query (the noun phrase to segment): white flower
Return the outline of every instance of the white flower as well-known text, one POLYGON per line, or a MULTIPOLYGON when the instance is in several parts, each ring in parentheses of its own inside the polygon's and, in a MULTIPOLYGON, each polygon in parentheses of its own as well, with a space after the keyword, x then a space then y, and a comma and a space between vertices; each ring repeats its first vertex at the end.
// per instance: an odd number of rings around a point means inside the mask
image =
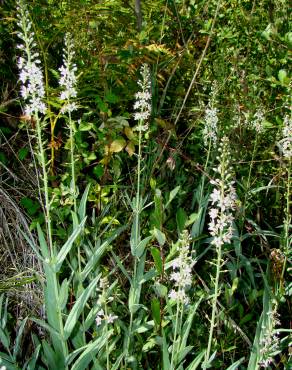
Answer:
POLYGON ((255 112, 254 117, 254 119, 249 123, 250 127, 256 131, 259 134, 263 133, 264 129, 263 123, 265 119, 264 114, 264 112, 260 109, 259 109, 255 112))
POLYGON ((235 189, 233 185, 233 181, 230 181, 231 174, 230 173, 230 168, 228 160, 228 149, 229 141, 225 136, 222 140, 221 149, 221 156, 219 157, 220 165, 215 170, 221 178, 211 181, 211 184, 215 186, 210 196, 210 201, 213 206, 209 212, 210 221, 208 226, 211 236, 213 236, 212 244, 219 248, 224 244, 230 244, 233 233, 233 228, 232 226, 234 218, 231 212, 235 209, 236 193, 235 189))
POLYGON ((181 238, 179 239, 178 246, 179 256, 171 262, 171 266, 173 270, 170 276, 170 280, 174 281, 174 285, 177 289, 172 289, 169 293, 169 298, 187 305, 189 301, 187 296, 186 291, 192 284, 192 268, 195 263, 189 253, 189 236, 187 232, 188 231, 184 231, 181 238))
POLYGON ((148 127, 145 123, 151 115, 151 96, 150 89, 151 85, 150 80, 150 74, 149 67, 144 63, 141 68, 141 73, 142 79, 138 81, 138 85, 141 87, 141 91, 137 92, 135 95, 136 100, 134 104, 134 110, 136 111, 134 114, 134 120, 138 120, 138 125, 133 130, 140 131, 147 131, 148 127))
POLYGON ((100 326, 102 322, 102 317, 101 316, 97 316, 95 320, 97 326, 100 326))
POLYGON ((34 34, 31 30, 32 25, 30 21, 29 14, 23 2, 19 0, 17 10, 18 25, 20 29, 17 36, 22 40, 22 44, 18 45, 18 49, 22 51, 23 55, 18 58, 19 79, 22 84, 20 91, 22 96, 25 101, 25 115, 31 116, 40 113, 44 114, 46 111, 46 106, 44 102, 45 94, 43 79, 43 74, 41 68, 39 67, 40 61, 38 58, 39 54, 34 50, 36 45, 34 41, 34 34))
POLYGON ((60 94, 59 99, 63 101, 67 101, 61 110, 61 113, 70 112, 77 110, 77 104, 69 101, 77 96, 77 89, 76 91, 77 79, 76 74, 77 68, 73 61, 75 53, 73 49, 73 43, 71 39, 69 34, 65 34, 65 48, 63 54, 63 65, 59 69, 61 76, 59 82, 60 87, 61 86, 62 90, 60 94))
POLYGON ((290 159, 292 158, 292 121, 291 116, 286 115, 284 118, 284 125, 282 131, 282 135, 283 139, 280 142, 282 153, 285 158, 290 159))
POLYGON ((217 128, 218 118, 217 114, 218 112, 217 108, 211 107, 210 107, 206 109, 205 114, 205 124, 203 130, 203 134, 204 144, 206 148, 208 146, 210 141, 214 144, 216 144, 217 140, 217 128))
POLYGON ((97 326, 99 326, 101 325, 103 320, 108 324, 112 324, 117 318, 118 320, 118 316, 114 315, 110 313, 109 315, 105 315, 105 313, 103 309, 101 309, 97 314, 95 321, 97 326))
POLYGON ((118 316, 110 314, 107 316, 107 322, 108 324, 112 324, 117 318, 118 320, 118 316))

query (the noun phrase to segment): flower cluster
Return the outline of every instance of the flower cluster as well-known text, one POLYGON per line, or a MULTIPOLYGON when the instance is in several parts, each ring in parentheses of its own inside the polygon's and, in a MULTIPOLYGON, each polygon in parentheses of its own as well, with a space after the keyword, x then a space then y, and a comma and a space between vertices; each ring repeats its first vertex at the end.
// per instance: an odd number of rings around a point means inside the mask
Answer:
POLYGON ((292 121, 291 116, 286 115, 284 118, 284 124, 282 132, 283 139, 281 141, 281 147, 283 155, 285 158, 290 159, 292 158, 292 121))
POLYGON ((279 334, 275 328, 280 325, 279 316, 277 312, 277 306, 275 306, 273 310, 269 312, 267 312, 266 325, 262 327, 264 334, 260 340, 260 350, 261 360, 259 363, 260 367, 268 368, 273 361, 273 357, 279 349, 279 344, 280 340, 279 338, 279 334))
POLYGON ((76 73, 77 69, 76 65, 72 62, 75 54, 73 47, 74 46, 69 34, 65 34, 65 47, 63 55, 63 65, 59 69, 61 76, 60 81, 59 79, 59 84, 63 89, 60 95, 60 100, 66 101, 65 105, 62 107, 61 112, 63 113, 67 112, 71 112, 77 109, 76 103, 69 101, 77 96, 76 86, 77 82, 76 73))
POLYGON ((140 122, 138 124, 135 128, 136 131, 145 131, 148 129, 148 125, 144 122, 151 116, 151 95, 150 90, 151 84, 149 67, 144 63, 141 68, 141 73, 142 79, 137 82, 141 89, 142 90, 135 94, 136 102, 135 100, 134 109, 137 113, 134 113, 134 119, 140 122))
POLYGON ((36 115, 39 113, 45 114, 46 110, 46 106, 44 102, 45 92, 43 78, 43 74, 40 66, 41 62, 39 59, 39 53, 35 50, 36 46, 34 39, 34 33, 32 30, 32 22, 31 24, 29 13, 23 1, 19 0, 17 8, 17 17, 18 19, 17 24, 21 30, 17 34, 22 41, 17 47, 22 53, 22 56, 18 58, 19 78, 22 84, 21 89, 21 95, 26 103, 24 111, 25 111, 25 115, 30 116, 36 115))
POLYGON ((103 309, 101 309, 97 314, 95 321, 97 326, 100 326, 102 323, 102 321, 106 322, 106 324, 112 324, 118 317, 118 316, 111 314, 107 315, 105 314, 103 309))
POLYGON ((99 307, 104 306, 105 310, 101 308, 98 312, 95 321, 97 326, 101 325, 103 321, 107 324, 112 324, 118 317, 118 316, 111 314, 107 314, 107 303, 111 302, 113 301, 113 297, 108 296, 107 290, 108 292, 109 286, 108 279, 105 277, 100 280, 99 290, 101 290, 101 293, 98 299, 97 303, 99 307))
POLYGON ((212 244, 218 248, 225 244, 230 244, 233 233, 233 228, 232 226, 234 218, 231 212, 235 209, 236 193, 234 186, 233 187, 234 182, 230 180, 231 176, 229 158, 230 154, 228 150, 229 142, 228 137, 223 137, 219 150, 220 154, 220 164, 215 170, 219 175, 219 179, 211 180, 211 184, 215 186, 210 196, 210 200, 213 207, 210 209, 209 214, 210 219, 209 228, 210 233, 213 237, 212 244))
POLYGON ((217 127, 218 119, 217 112, 218 114, 218 109, 210 106, 206 109, 205 114, 205 118, 204 120, 205 124, 202 132, 203 134, 204 144, 206 148, 208 146, 210 142, 214 144, 216 144, 217 140, 217 127))
POLYGON ((171 264, 173 271, 170 276, 170 280, 174 281, 174 285, 177 289, 172 289, 169 294, 169 298, 182 303, 187 304, 189 303, 189 299, 186 293, 187 288, 191 286, 192 280, 192 267, 194 266, 195 262, 189 253, 189 235, 186 230, 182 232, 182 236, 179 240, 178 245, 179 253, 178 257, 173 260, 171 264))
POLYGON ((255 112, 253 120, 249 123, 250 128, 254 130, 259 134, 263 133, 264 129, 264 127, 263 123, 265 119, 264 114, 264 112, 260 109, 255 112))

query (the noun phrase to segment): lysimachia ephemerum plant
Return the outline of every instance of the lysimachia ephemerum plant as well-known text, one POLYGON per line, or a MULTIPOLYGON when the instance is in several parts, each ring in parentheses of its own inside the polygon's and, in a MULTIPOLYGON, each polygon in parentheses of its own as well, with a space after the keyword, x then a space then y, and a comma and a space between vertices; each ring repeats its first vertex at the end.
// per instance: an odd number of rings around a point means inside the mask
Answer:
POLYGON ((173 286, 168 295, 169 299, 175 302, 176 311, 174 325, 173 342, 171 352, 170 370, 175 370, 178 366, 181 355, 183 332, 182 334, 183 318, 186 307, 189 306, 190 301, 187 292, 192 284, 192 269, 195 263, 195 262, 190 251, 190 237, 188 231, 184 230, 177 244, 177 249, 178 256, 169 263, 172 270, 170 277, 173 286))
POLYGON ((59 82, 61 88, 61 92, 59 98, 63 104, 61 111, 62 114, 67 114, 68 116, 69 139, 70 143, 70 156, 71 178, 70 192, 73 199, 74 212, 76 213, 77 209, 77 205, 76 200, 78 194, 77 193, 75 174, 75 167, 74 144, 75 125, 70 113, 77 110, 77 105, 74 100, 77 96, 77 91, 76 87, 77 83, 77 79, 76 75, 77 69, 74 59, 75 54, 73 41, 69 33, 67 33, 64 39, 65 45, 63 53, 63 65, 59 69, 61 76, 59 82))
POLYGON ((148 130, 148 120, 151 114, 151 89, 150 71, 148 66, 145 63, 141 68, 141 79, 137 82, 141 90, 135 94, 136 101, 134 105, 134 120, 138 121, 133 130, 138 132, 137 177, 136 195, 131 204, 133 212, 133 221, 130 240, 131 251, 134 261, 133 275, 131 281, 128 304, 130 315, 130 321, 127 335, 126 348, 126 356, 128 363, 136 360, 132 358, 133 334, 133 327, 135 316, 140 306, 140 299, 146 256, 146 252, 145 248, 148 242, 151 240, 152 236, 149 236, 142 240, 141 241, 140 219, 141 213, 144 206, 143 200, 141 196, 141 174, 142 152, 142 145, 143 133, 148 130))
POLYGON ((217 304, 219 293, 220 273, 223 261, 222 260, 222 250, 225 244, 230 244, 233 234, 233 223, 234 219, 233 212, 235 208, 236 194, 232 177, 230 162, 229 140, 227 137, 223 137, 220 144, 219 151, 219 164, 214 170, 217 178, 211 180, 211 183, 214 187, 210 197, 211 206, 209 210, 209 215, 210 219, 209 226, 209 231, 212 237, 211 243, 214 247, 217 255, 216 264, 216 272, 214 280, 214 293, 212 301, 212 310, 209 335, 208 344, 204 366, 206 367, 210 358, 212 346, 214 328, 216 324, 217 304))

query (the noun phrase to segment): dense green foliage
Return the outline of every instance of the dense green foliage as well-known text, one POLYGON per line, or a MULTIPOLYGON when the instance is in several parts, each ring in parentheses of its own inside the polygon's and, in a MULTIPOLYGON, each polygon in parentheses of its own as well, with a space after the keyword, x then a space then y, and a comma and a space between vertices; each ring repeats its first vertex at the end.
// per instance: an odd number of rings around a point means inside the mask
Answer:
POLYGON ((140 0, 19 1, 20 6, 28 10, 31 23, 44 76, 46 113, 24 114, 25 102, 20 96, 21 83, 17 66, 23 48, 19 50, 19 12, 14 1, 6 0, 1 8, 0 47, 1 98, 0 103, 0 246, 2 266, 0 278, 0 358, 7 369, 207 369, 230 369, 291 368, 291 222, 291 154, 285 155, 284 142, 291 149, 291 83, 289 67, 292 42, 292 34, 289 30, 289 3, 284 0, 247 1, 243 0, 140 0), (72 100, 60 100, 65 33, 69 34, 74 45, 74 62, 77 67, 77 96, 72 99, 79 109, 69 112, 63 109, 72 100), (146 63, 150 72, 151 118, 134 121, 135 94, 142 88, 136 83, 144 77, 140 67, 146 63), (184 260, 184 271, 191 270, 191 282, 186 285, 188 305, 170 295, 178 287, 172 274, 179 270, 172 263, 184 260), (235 189, 236 198, 226 210, 214 196, 217 187, 221 200, 235 189), (215 207, 222 217, 229 211, 220 234, 213 233, 218 215, 215 207), (230 220, 233 234, 220 245, 215 240, 225 234, 230 220))

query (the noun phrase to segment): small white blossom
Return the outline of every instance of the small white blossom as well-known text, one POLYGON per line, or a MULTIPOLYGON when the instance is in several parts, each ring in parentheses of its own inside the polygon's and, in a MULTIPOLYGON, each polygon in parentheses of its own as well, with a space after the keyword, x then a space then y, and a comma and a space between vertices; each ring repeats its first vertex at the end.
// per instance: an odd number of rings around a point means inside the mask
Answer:
POLYGON ((95 321, 97 326, 99 326, 101 325, 103 321, 108 324, 113 324, 116 319, 118 319, 118 316, 112 314, 106 315, 103 309, 101 309, 97 314, 95 321))
POLYGON ((208 146, 210 142, 214 144, 218 143, 217 142, 217 127, 218 119, 217 112, 218 114, 218 109, 211 106, 207 108, 205 112, 204 127, 202 132, 203 134, 204 144, 206 148, 208 146))
POLYGON ((107 322, 108 324, 112 324, 117 318, 118 320, 118 316, 110 314, 107 316, 107 322))
POLYGON ((186 291, 192 284, 192 268, 195 262, 194 261, 189 253, 189 236, 187 232, 188 231, 184 231, 181 238, 179 240, 178 247, 179 253, 178 257, 171 262, 171 266, 173 270, 170 276, 170 280, 174 281, 174 285, 177 289, 172 289, 169 293, 169 298, 184 304, 188 304, 189 300, 187 296, 186 291))
POLYGON ((22 44, 18 44, 17 48, 22 51, 23 55, 18 58, 19 79, 22 84, 20 91, 22 97, 25 101, 25 115, 30 116, 40 113, 44 114, 46 111, 46 106, 44 102, 45 94, 42 69, 41 71, 40 65, 39 54, 35 50, 36 43, 34 41, 34 34, 31 30, 32 26, 29 14, 23 1, 19 0, 17 10, 18 25, 20 29, 17 36, 22 40, 22 44))
POLYGON ((73 49, 73 43, 71 39, 69 34, 65 34, 65 46, 63 54, 63 65, 59 69, 61 76, 59 82, 60 87, 61 86, 62 90, 59 99, 66 102, 62 108, 60 113, 71 112, 77 109, 77 104, 69 101, 77 96, 77 89, 76 91, 77 79, 76 74, 77 68, 73 61, 75 53, 73 49))
POLYGON ((213 207, 210 209, 209 213, 210 221, 208 226, 211 236, 213 236, 212 244, 219 248, 223 245, 230 243, 233 233, 233 228, 232 226, 234 218, 231 212, 235 209, 236 193, 235 189, 233 185, 233 181, 230 181, 231 174, 230 173, 230 168, 228 158, 228 149, 229 141, 225 136, 222 140, 221 149, 221 156, 219 157, 220 165, 214 170, 220 175, 220 179, 212 180, 211 183, 215 186, 210 196, 210 200, 213 207))
POLYGON ((259 134, 263 133, 264 131, 264 127, 263 123, 265 119, 264 114, 264 112, 260 109, 255 112, 253 120, 250 122, 249 126, 253 129, 259 134))
POLYGON ((136 100, 134 104, 134 110, 136 111, 134 114, 134 120, 138 120, 138 125, 134 127, 134 130, 139 131, 147 131, 149 125, 145 123, 151 115, 151 95, 150 90, 151 84, 149 67, 144 63, 141 68, 141 73, 142 79, 138 81, 138 85, 140 86, 141 90, 135 94, 136 100))
POLYGON ((262 327, 262 335, 259 342, 260 346, 260 353, 261 359, 259 363, 260 366, 266 368, 273 362, 273 357, 279 349, 280 340, 279 338, 279 334, 276 329, 276 326, 280 326, 279 315, 277 312, 277 305, 276 303, 272 311, 266 313, 265 319, 266 325, 262 327))
POLYGON ((280 142, 282 153, 285 158, 290 159, 292 158, 292 121, 291 116, 287 115, 284 118, 284 125, 282 131, 282 135, 283 139, 280 142))

